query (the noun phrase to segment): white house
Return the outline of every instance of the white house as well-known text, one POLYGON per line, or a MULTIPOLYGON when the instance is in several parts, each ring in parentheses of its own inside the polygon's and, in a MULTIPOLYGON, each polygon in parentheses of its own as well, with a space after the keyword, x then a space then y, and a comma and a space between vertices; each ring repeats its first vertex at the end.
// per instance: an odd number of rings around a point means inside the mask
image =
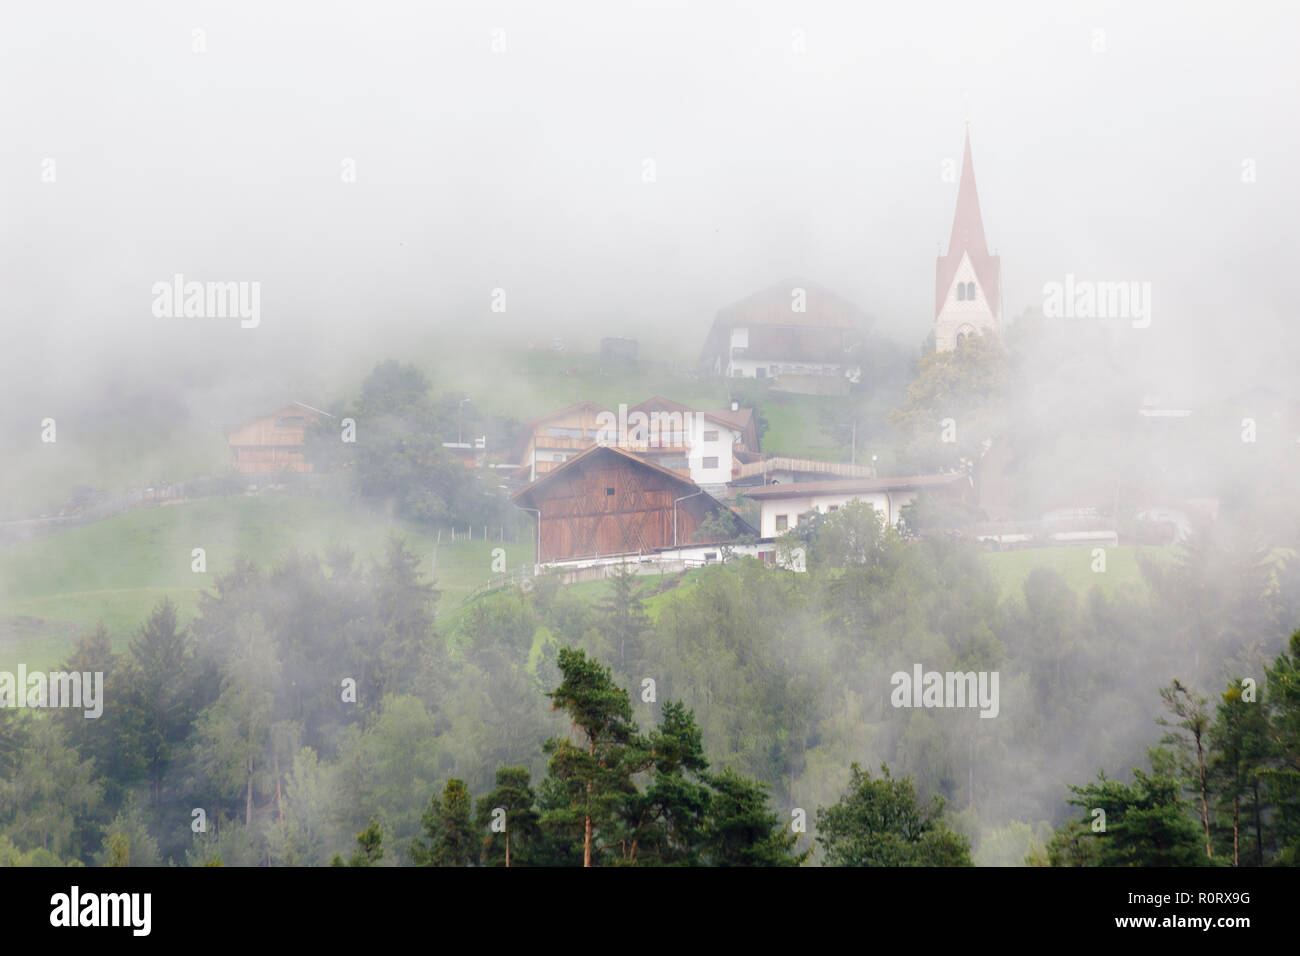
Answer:
POLYGON ((794 277, 722 309, 716 316, 701 353, 702 364, 727 377, 777 379, 788 390, 819 394, 846 391, 848 382, 857 382, 860 376, 859 342, 867 320, 857 307, 819 285, 794 277))
POLYGON ((859 478, 771 485, 745 489, 741 492, 760 503, 760 537, 767 538, 778 536, 797 526, 801 516, 812 512, 831 513, 854 501, 869 503, 892 525, 898 525, 903 507, 915 500, 918 492, 924 489, 942 490, 949 493, 958 492, 970 486, 969 478, 963 475, 937 475, 884 478, 859 478))

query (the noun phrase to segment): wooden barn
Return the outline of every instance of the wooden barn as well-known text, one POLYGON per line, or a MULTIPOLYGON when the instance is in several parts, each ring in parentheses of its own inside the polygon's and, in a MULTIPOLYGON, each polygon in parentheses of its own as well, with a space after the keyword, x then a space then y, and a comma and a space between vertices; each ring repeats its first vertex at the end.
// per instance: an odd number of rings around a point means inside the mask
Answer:
MULTIPOLYGON (((538 564, 621 554, 647 554, 679 544, 689 544, 704 521, 713 512, 730 510, 687 478, 614 446, 594 445, 511 496, 515 505, 533 512, 538 520, 539 551, 538 564)), ((755 532, 737 516, 737 525, 743 532, 755 532)))
POLYGON ((242 474, 270 474, 283 472, 310 473, 313 465, 305 458, 303 448, 307 426, 323 417, 333 418, 327 413, 299 402, 291 402, 273 411, 257 417, 241 425, 227 429, 227 438, 234 470, 242 474))

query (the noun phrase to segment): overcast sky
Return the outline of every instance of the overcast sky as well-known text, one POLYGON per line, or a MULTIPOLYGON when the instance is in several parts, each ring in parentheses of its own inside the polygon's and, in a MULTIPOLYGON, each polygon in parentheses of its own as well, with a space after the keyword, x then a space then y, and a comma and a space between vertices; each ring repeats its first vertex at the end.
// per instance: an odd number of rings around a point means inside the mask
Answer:
POLYGON ((0 366, 11 388, 77 382, 113 357, 191 363, 206 354, 263 359, 296 343, 318 362, 355 362, 357 350, 382 358, 413 335, 470 331, 504 342, 565 332, 633 336, 692 358, 720 306, 791 275, 813 279, 856 302, 896 339, 917 346, 933 324, 935 258, 950 232, 957 185, 944 166, 959 160, 967 117, 989 246, 1002 256, 1006 318, 1042 304, 1043 284, 1066 276, 1153 283, 1153 342, 1166 355, 1227 362, 1248 379, 1262 353, 1289 367, 1296 345, 1300 106, 1296 3, 594 3, 180 2, 86 3, 6 5, 0 35, 0 277, 4 287, 0 366), (151 285, 172 276, 262 283, 262 322, 255 331, 230 320, 163 320, 151 315, 151 285), (507 314, 490 312, 492 289, 506 289, 507 314), (1239 340, 1245 359, 1220 344, 1224 334, 1239 340), (355 182, 344 182, 344 161, 355 161, 355 182))

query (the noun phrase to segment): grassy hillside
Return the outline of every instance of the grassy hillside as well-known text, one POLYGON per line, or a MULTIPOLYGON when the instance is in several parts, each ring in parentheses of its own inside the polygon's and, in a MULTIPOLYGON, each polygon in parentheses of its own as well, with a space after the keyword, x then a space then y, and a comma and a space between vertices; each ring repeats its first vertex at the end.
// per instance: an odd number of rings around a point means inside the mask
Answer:
POLYGON ((1085 594, 1095 585, 1108 595, 1125 586, 1147 587, 1136 559, 1139 552, 1156 562, 1172 560, 1173 548, 1124 546, 1106 548, 1106 572, 1097 573, 1092 570, 1093 559, 1091 547, 1064 546, 1003 552, 991 552, 982 556, 1004 596, 1022 597, 1024 580, 1035 568, 1045 567, 1056 571, 1076 593, 1085 594))
MULTIPOLYGON (((436 391, 462 391, 480 406, 480 411, 523 421, 588 399, 615 410, 622 403, 632 406, 656 394, 695 408, 726 408, 731 398, 725 378, 697 374, 661 361, 641 361, 629 366, 602 368, 598 354, 520 350, 503 353, 495 358, 502 370, 490 390, 483 390, 480 367, 470 362, 446 363, 435 360, 431 368, 436 391)), ((768 422, 768 430, 761 443, 764 451, 823 460, 840 460, 843 452, 820 429, 818 411, 829 399, 764 390, 756 404, 768 422)))
POLYGON ((454 608, 492 575, 492 549, 505 547, 508 568, 532 559, 531 542, 437 542, 429 533, 367 513, 343 510, 334 502, 288 495, 217 498, 124 514, 92 525, 65 529, 47 537, 0 548, 0 670, 6 660, 21 659, 33 667, 50 665, 73 646, 76 636, 102 620, 121 649, 159 599, 170 595, 186 621, 197 611, 199 595, 242 554, 268 566, 294 550, 321 555, 331 546, 348 546, 365 562, 380 555, 389 532, 402 533, 442 593, 438 610, 454 608), (194 548, 206 550, 206 574, 190 570, 194 548))
MULTIPOLYGON (((348 546, 367 563, 381 554, 385 538, 392 532, 403 534, 442 594, 438 606, 440 631, 453 628, 467 599, 492 578, 493 549, 503 546, 509 569, 532 559, 531 542, 437 542, 428 532, 319 499, 284 495, 220 498, 140 511, 0 549, 0 670, 21 659, 31 667, 50 667, 72 648, 77 636, 103 621, 121 650, 151 610, 166 595, 177 604, 184 621, 197 612, 200 593, 241 554, 269 566, 293 550, 321 555, 331 546, 348 546), (192 549, 206 549, 206 575, 191 571, 192 549)), ((1134 547, 1108 548, 1106 573, 1093 574, 1091 549, 1065 547, 983 555, 1003 595, 1017 597, 1028 574, 1037 567, 1052 567, 1081 595, 1096 585, 1109 593, 1126 585, 1144 586, 1134 547)), ((679 578, 646 578, 646 591, 690 586, 693 572, 679 578)), ((604 597, 608 583, 597 581, 572 586, 580 595, 595 602, 604 597)), ((655 618, 665 598, 665 591, 648 598, 647 610, 655 618)), ((1169 560, 1169 548, 1140 549, 1159 560, 1169 560)))

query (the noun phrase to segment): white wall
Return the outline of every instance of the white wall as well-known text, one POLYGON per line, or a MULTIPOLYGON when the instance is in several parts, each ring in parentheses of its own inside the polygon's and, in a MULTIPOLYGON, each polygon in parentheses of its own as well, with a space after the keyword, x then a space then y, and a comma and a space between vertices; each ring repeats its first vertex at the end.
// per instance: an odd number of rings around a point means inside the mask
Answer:
POLYGON ((975 333, 987 328, 997 332, 999 324, 989 305, 986 296, 967 253, 964 253, 936 322, 936 351, 946 351, 955 348, 957 331, 965 325, 970 325, 975 333), (977 295, 974 300, 958 300, 956 293, 956 284, 974 281, 977 295))
POLYGON ((691 480, 700 485, 726 484, 732 480, 733 446, 740 438, 740 433, 722 424, 708 419, 702 415, 696 413, 692 418, 692 427, 689 438, 691 445, 689 463, 691 480), (713 468, 704 468, 704 459, 708 457, 717 457, 717 466, 713 468), (706 431, 715 431, 719 434, 715 441, 706 442, 703 436, 706 431))
POLYGON ((912 491, 892 492, 822 494, 795 496, 777 499, 764 499, 761 504, 760 533, 761 537, 775 537, 785 532, 776 530, 776 518, 779 514, 788 516, 788 530, 796 526, 798 515, 814 510, 827 514, 833 506, 837 510, 853 500, 870 504, 885 517, 885 521, 897 525, 899 518, 899 508, 915 499, 916 493, 912 491))
MULTIPOLYGON (((807 375, 826 374, 839 374, 843 366, 835 363, 815 363, 807 362, 797 363, 777 358, 766 359, 745 357, 731 360, 726 372, 728 377, 735 377, 738 370, 741 377, 756 378, 759 369, 769 370, 773 364, 777 367, 777 376, 784 374, 803 374, 807 375), (786 366, 791 366, 791 371, 783 371, 786 366)), ((773 377, 769 371, 767 377, 773 377)))

